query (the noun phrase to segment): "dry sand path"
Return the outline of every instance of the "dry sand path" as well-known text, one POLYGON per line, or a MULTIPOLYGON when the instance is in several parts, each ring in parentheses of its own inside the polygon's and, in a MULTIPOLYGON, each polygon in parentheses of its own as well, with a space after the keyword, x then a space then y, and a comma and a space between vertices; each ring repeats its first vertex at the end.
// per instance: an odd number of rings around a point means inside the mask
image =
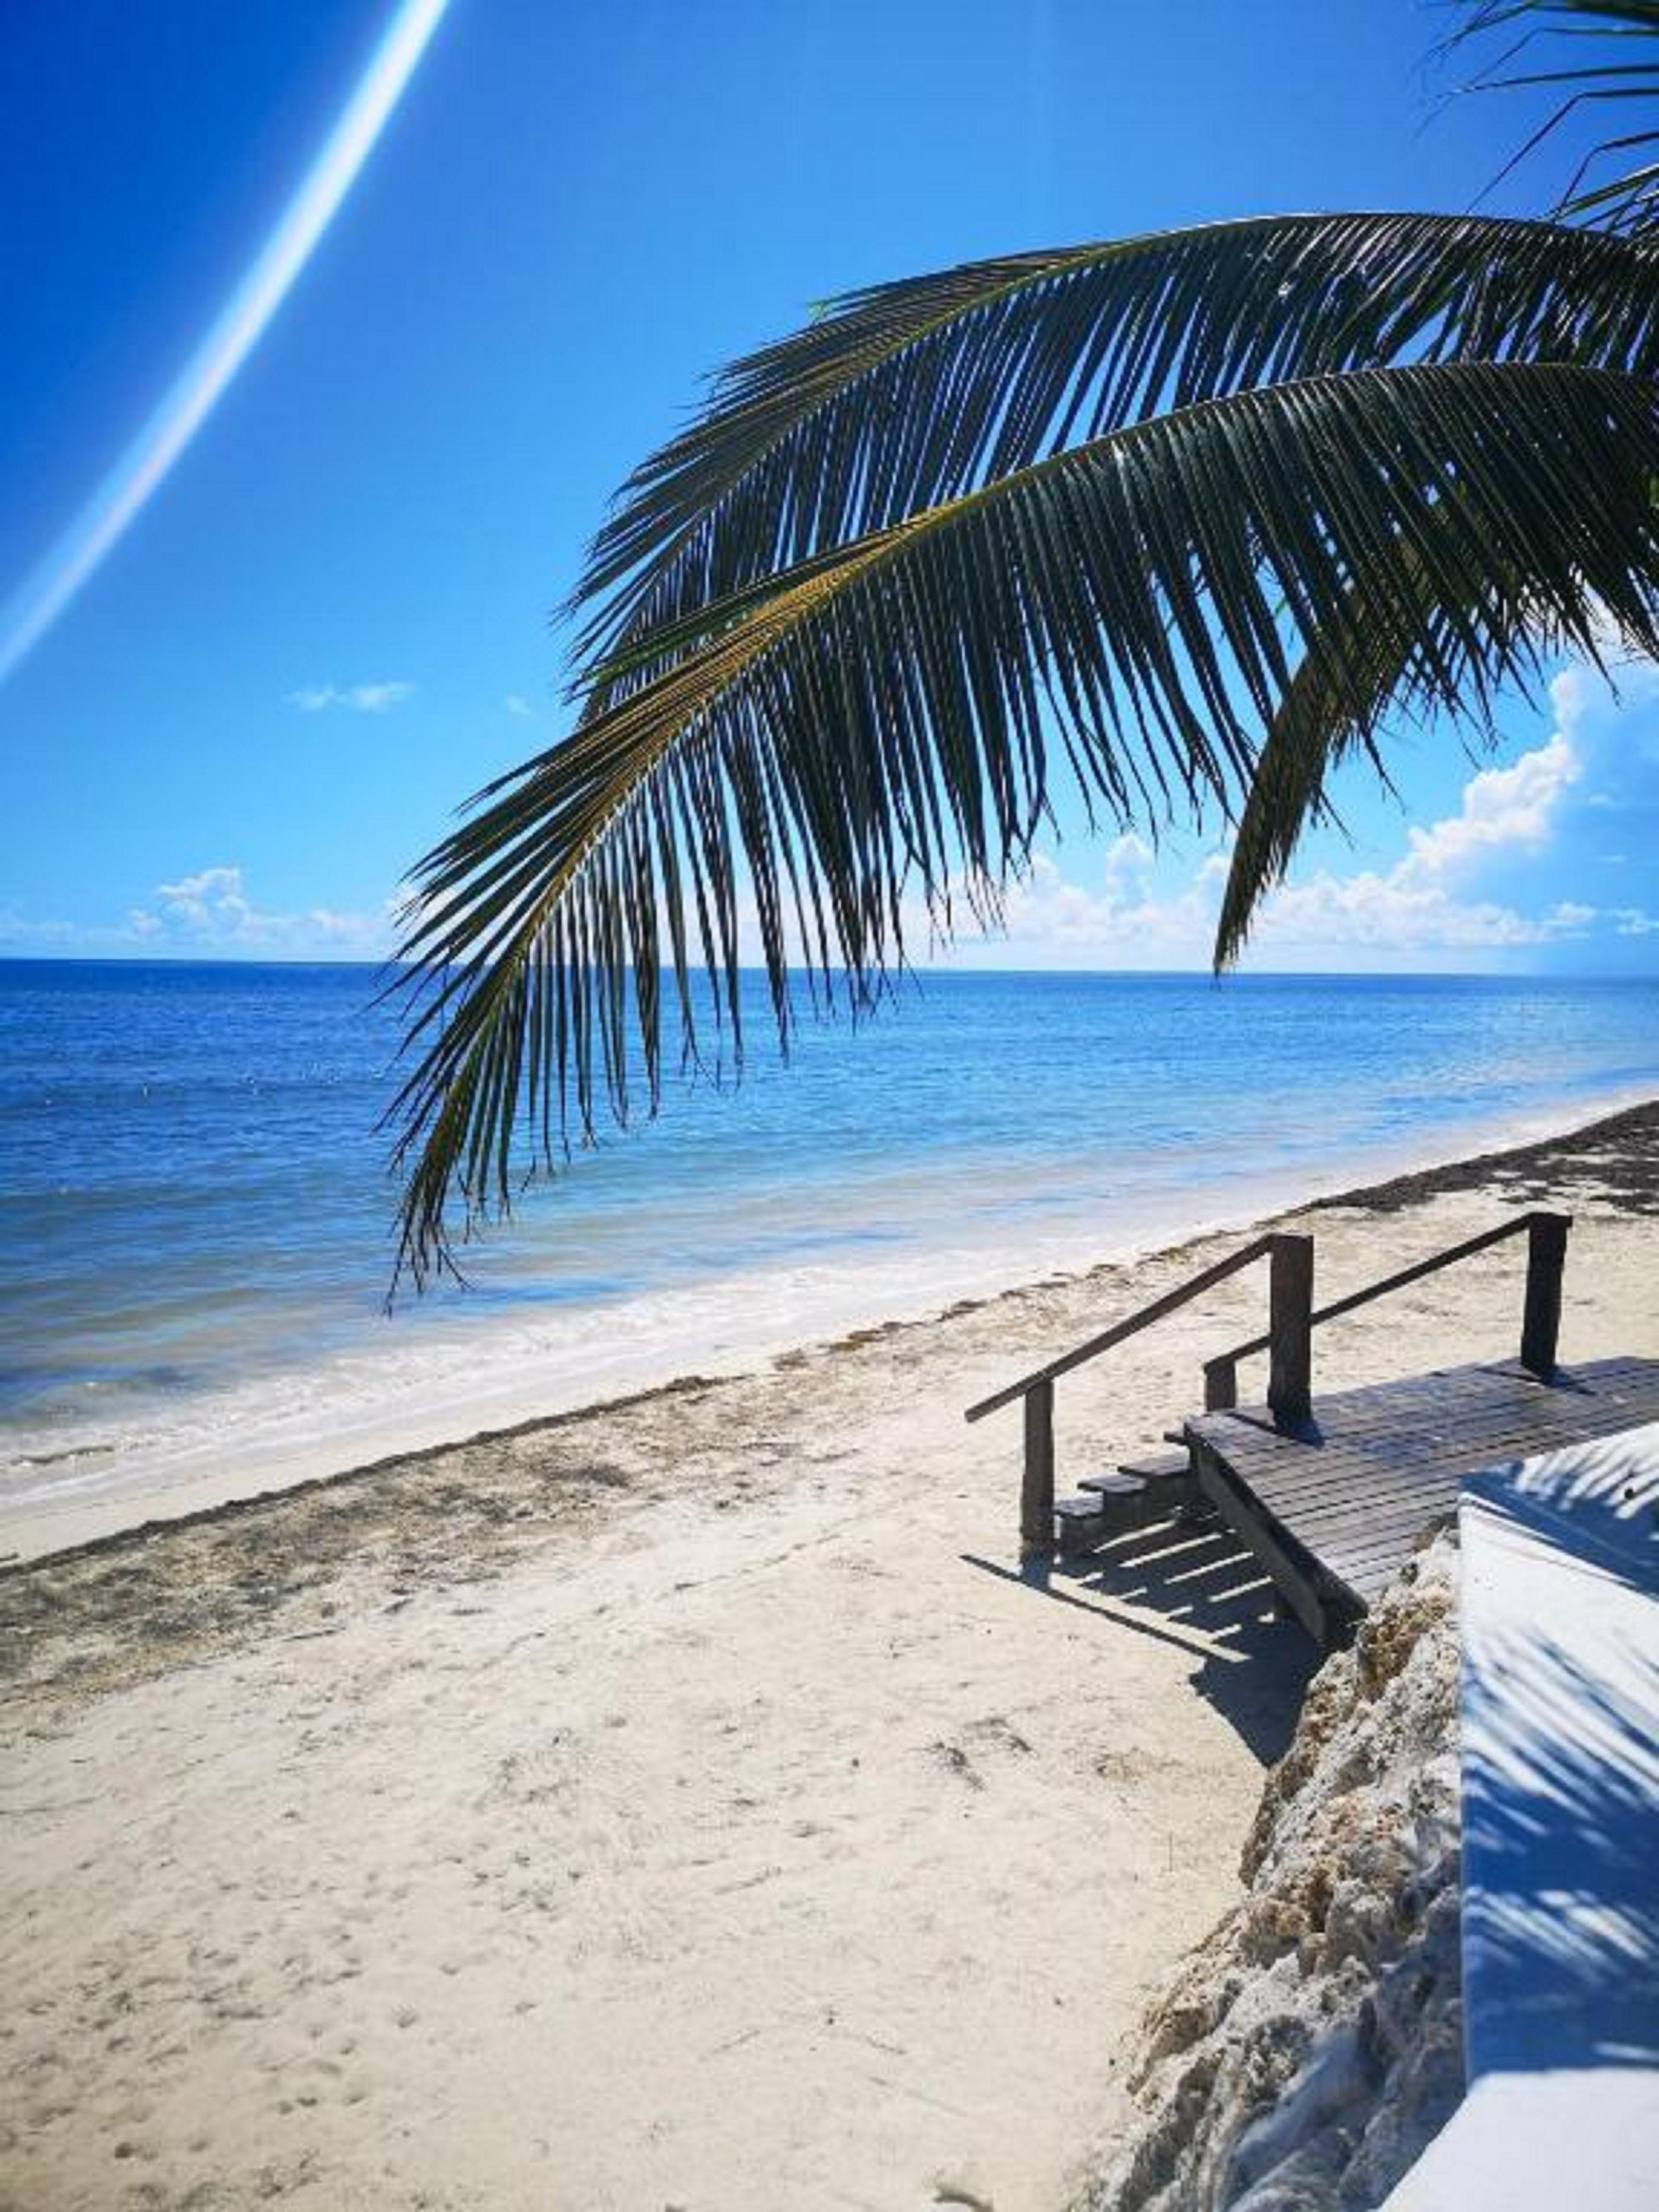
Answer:
MULTIPOLYGON (((1261 1588, 1212 1541, 1038 1593, 1008 1577, 1018 1421, 963 1427, 965 1402, 1188 1273, 1218 1246, 1197 1246, 781 1360, 757 1376, 677 1389, 415 1458, 0 1576, 10 1682, 0 1715, 0 2203, 21 2212, 207 2212, 269 2203, 502 2212, 818 2212, 818 2208, 1057 2207, 1078 2157, 1120 2121, 1116 2048, 1154 1982, 1233 1898, 1237 1848, 1294 1709, 1307 1654, 1298 1632, 1264 1621, 1261 1588)), ((1498 1205, 1555 1194, 1577 1211, 1563 1353, 1659 1352, 1651 1112, 1535 1158, 1450 1171, 1311 1215, 1331 1294, 1490 1224, 1498 1205)), ((1061 1468, 1076 1474, 1190 1408, 1199 1357, 1254 1322, 1261 1288, 1238 1285, 1060 1390, 1061 1468)), ((1319 1375, 1332 1384, 1513 1349, 1519 1255, 1437 1277, 1322 1338, 1319 1375)))

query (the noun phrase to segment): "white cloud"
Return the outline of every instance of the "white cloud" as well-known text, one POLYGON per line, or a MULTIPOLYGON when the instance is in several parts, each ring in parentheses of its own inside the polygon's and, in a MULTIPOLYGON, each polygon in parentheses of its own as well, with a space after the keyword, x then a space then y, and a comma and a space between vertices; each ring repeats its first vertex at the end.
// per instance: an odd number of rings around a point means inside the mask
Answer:
POLYGON ((1560 901, 1550 908, 1545 918, 1547 926, 1556 934, 1584 935, 1599 917, 1599 908, 1575 901, 1560 901))
POLYGON ((1252 940, 1264 948, 1344 948, 1380 954, 1514 947, 1542 943, 1561 933, 1548 922, 1528 918, 1510 907, 1493 902, 1459 900, 1443 884, 1415 878, 1410 858, 1386 873, 1364 872, 1342 878, 1323 870, 1306 884, 1282 886, 1265 903, 1252 940))
POLYGON ((313 714, 339 708, 359 713, 380 715, 398 705, 416 692, 415 684, 406 680, 390 680, 339 686, 331 683, 301 688, 289 694, 289 702, 304 713, 313 714))
POLYGON ((160 914, 137 909, 129 917, 134 927, 151 934, 171 926, 190 930, 240 935, 258 926, 258 916, 244 895, 240 867, 216 865, 173 884, 158 884, 154 894, 160 905, 160 914))
POLYGON ((505 710, 508 714, 520 719, 534 719, 535 710, 528 699, 522 695, 514 693, 507 696, 503 702, 505 710))
POLYGON ((55 950, 70 956, 127 955, 143 951, 159 957, 193 954, 205 957, 378 960, 387 957, 392 944, 394 901, 377 913, 358 913, 321 906, 289 911, 262 908, 249 895, 241 867, 221 863, 156 885, 147 905, 131 907, 118 922, 89 922, 33 918, 12 908, 0 908, 0 945, 55 950))
POLYGON ((1005 904, 1006 933, 1012 949, 1024 956, 1042 951, 1076 963, 1082 955, 1117 966, 1194 965, 1206 958, 1215 905, 1209 877, 1203 875, 1175 895, 1160 898, 1152 892, 1146 874, 1152 855, 1139 839, 1120 839, 1108 852, 1102 889, 1094 890, 1067 880, 1052 856, 1037 852, 1026 877, 1009 888, 1005 904))
POLYGON ((1522 755, 1510 769, 1481 770, 1465 787, 1459 814, 1409 833, 1407 857, 1394 872, 1397 877, 1432 881, 1506 848, 1536 853, 1549 841, 1559 799, 1581 773, 1582 763, 1565 733, 1559 729, 1545 744, 1522 755))
POLYGON ((247 895, 240 866, 218 864, 156 888, 152 908, 133 909, 127 917, 127 929, 142 943, 196 941, 205 946, 278 951, 319 948, 374 958, 386 950, 387 914, 362 915, 320 907, 290 913, 259 908, 247 895))
MULTIPOLYGON (((76 925, 63 920, 41 920, 31 918, 10 906, 0 908, 0 945, 59 947, 70 951, 87 942, 92 933, 83 931, 76 925)), ((108 931, 102 933, 106 939, 116 934, 108 931)))
MULTIPOLYGON (((1262 905, 1251 943, 1271 957, 1315 963, 1334 957, 1352 967, 1534 946, 1585 935, 1599 918, 1598 908, 1562 899, 1538 915, 1479 894, 1469 880, 1493 861, 1536 858, 1549 848, 1563 797, 1583 773, 1579 757, 1564 727, 1503 769, 1480 770, 1465 783, 1457 812, 1409 834, 1407 853, 1391 867, 1340 875, 1322 868, 1309 880, 1278 887, 1262 905)), ((1054 859, 1039 854, 1026 880, 1009 891, 1006 917, 1010 951, 1018 956, 1128 967, 1206 964, 1231 853, 1225 846, 1206 855, 1185 883, 1159 896, 1151 890, 1152 851, 1133 835, 1119 837, 1107 850, 1098 890, 1068 881, 1054 859)), ((1565 685, 1557 696, 1565 722, 1583 710, 1580 691, 1565 685)))
POLYGON ((1104 866, 1109 880, 1128 880, 1144 873, 1152 864, 1154 858, 1152 848, 1136 833, 1127 832, 1118 836, 1109 848, 1105 854, 1104 866))
POLYGON ((1622 908, 1615 910, 1613 916, 1617 934, 1622 937, 1644 937, 1659 932, 1659 919, 1638 908, 1622 908))
POLYGON ((1588 663, 1573 660, 1553 678, 1548 690, 1558 726, 1571 735, 1584 720, 1605 716, 1610 708, 1615 712, 1650 703, 1659 697, 1659 666, 1641 659, 1613 664, 1610 681, 1588 663))
MULTIPOLYGON (((1457 813, 1408 833, 1407 854, 1389 870, 1338 877, 1324 869, 1306 884, 1283 886, 1265 903, 1255 935, 1261 945, 1363 946, 1409 952, 1524 947, 1585 933, 1597 910, 1572 901, 1559 902, 1542 915, 1527 916, 1507 903, 1468 896, 1467 878, 1495 860, 1538 856, 1551 844, 1563 796, 1582 775, 1583 763, 1564 726, 1504 769, 1480 770, 1465 784, 1457 813)), ((1563 726, 1571 726, 1583 710, 1583 691, 1564 679, 1559 678, 1552 693, 1563 726)))

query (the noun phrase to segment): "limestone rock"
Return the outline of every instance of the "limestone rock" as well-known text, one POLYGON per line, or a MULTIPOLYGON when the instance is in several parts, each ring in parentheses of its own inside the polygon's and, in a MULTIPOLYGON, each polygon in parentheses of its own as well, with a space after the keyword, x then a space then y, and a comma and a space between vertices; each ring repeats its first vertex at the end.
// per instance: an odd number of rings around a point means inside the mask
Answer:
POLYGON ((1108 2172, 1086 2187, 1078 2212, 1367 2212, 1380 2203, 1462 2097, 1460 1958, 1457 1567, 1455 1536, 1444 1533, 1421 1553, 1369 1615, 1352 1649, 1329 1660, 1311 1685, 1292 1747, 1270 1777, 1242 1860, 1246 1895, 1180 1970, 1148 2012, 1129 2079, 1147 2119, 1108 2172))

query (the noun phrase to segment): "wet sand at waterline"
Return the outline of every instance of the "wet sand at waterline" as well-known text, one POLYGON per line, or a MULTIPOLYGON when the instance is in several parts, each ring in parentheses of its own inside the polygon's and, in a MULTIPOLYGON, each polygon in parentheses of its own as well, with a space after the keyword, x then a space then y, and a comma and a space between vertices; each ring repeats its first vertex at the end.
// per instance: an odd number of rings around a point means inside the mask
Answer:
MULTIPOLYGON (((0 2205, 204 2212, 270 2203, 502 2212, 775 2212, 775 2208, 1058 2207, 1080 2159, 1122 2124, 1119 2046, 1158 1978, 1228 1905, 1264 1765, 1285 1741, 1310 1656, 1242 1563, 1183 1570, 1178 1547, 1039 1592, 1013 1575, 1018 1411, 966 1428, 963 1407, 1218 1257, 1232 1234, 782 1356, 753 1374, 661 1390, 108 1540, 0 1574, 5 1662, 0 1929, 0 2205)), ((1332 1297, 1490 1225, 1504 1207, 1552 1201, 1574 1212, 1562 1356, 1659 1352, 1659 1111, 1644 1108, 1555 1144, 1410 1178, 1295 1217, 1317 1234, 1320 1296, 1332 1297)), ((1247 1276, 1059 1387, 1061 1487, 1193 1410, 1201 1358, 1257 1326, 1263 1286, 1247 1276)), ((1316 1384, 1332 1387, 1515 1350, 1524 1250, 1517 1241, 1334 1325, 1316 1339, 1316 1384)))

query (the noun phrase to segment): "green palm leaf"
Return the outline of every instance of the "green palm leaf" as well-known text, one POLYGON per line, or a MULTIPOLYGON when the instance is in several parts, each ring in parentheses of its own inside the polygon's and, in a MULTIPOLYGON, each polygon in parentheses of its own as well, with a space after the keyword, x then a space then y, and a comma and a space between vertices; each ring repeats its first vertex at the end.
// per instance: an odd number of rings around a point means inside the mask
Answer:
MULTIPOLYGON (((1332 815, 1325 795, 1333 775, 1350 757, 1364 750, 1385 787, 1389 781, 1375 732, 1385 713, 1426 720, 1435 703, 1431 687, 1418 696, 1411 635, 1370 619, 1361 576, 1345 599, 1333 639, 1316 641, 1298 668, 1267 728, 1239 818, 1217 927, 1212 959, 1218 971, 1240 957, 1261 900, 1285 874, 1304 833, 1317 820, 1332 815), (1353 688, 1358 684, 1365 711, 1354 712, 1353 688), (1334 658, 1346 673, 1343 682, 1331 674, 1334 658)), ((1510 610, 1522 635, 1546 650, 1552 641, 1546 610, 1528 599, 1524 578, 1517 577, 1493 601, 1510 610)), ((1455 507, 1447 501, 1424 519, 1431 532, 1452 526, 1455 507)), ((1425 593, 1435 586, 1430 572, 1414 560, 1408 564, 1425 593)), ((1437 613, 1425 598, 1421 611, 1426 622, 1437 613)))
POLYGON ((597 539, 571 606, 587 617, 574 646, 592 712, 666 666, 677 624, 769 576, 1127 423, 1251 386, 1413 358, 1559 358, 1646 374, 1659 368, 1659 262, 1646 245, 1535 222, 1416 213, 1313 215, 1254 219, 988 260, 848 295, 799 333, 737 362, 719 378, 704 414, 635 472, 597 539))
POLYGON ((1263 898, 1283 878, 1305 831, 1329 811, 1326 793, 1332 774, 1351 754, 1367 748, 1381 777, 1388 781, 1374 734, 1376 721, 1404 686, 1410 647, 1349 619, 1340 626, 1350 642, 1349 683, 1361 682, 1370 702, 1370 715, 1356 713, 1349 687, 1333 679, 1327 658, 1311 651, 1298 667, 1261 747, 1237 827, 1215 935, 1212 962, 1218 972, 1238 961, 1263 898))
MULTIPOLYGON (((1583 105, 1651 99, 1659 89, 1659 0, 1468 0, 1464 21, 1441 49, 1444 56, 1501 36, 1509 42, 1489 74, 1466 88, 1478 90, 1546 86, 1562 90, 1561 103, 1510 163, 1511 169, 1583 105), (1559 55, 1559 69, 1517 67, 1521 56, 1559 55)), ((1216 965, 1229 965, 1241 952, 1255 912, 1269 886, 1282 878, 1305 828, 1321 812, 1329 775, 1347 754, 1368 744, 1380 773, 1382 764, 1368 730, 1350 720, 1338 692, 1324 677, 1317 654, 1309 656, 1267 732, 1237 831, 1215 941, 1216 965)), ((1638 132, 1609 138, 1585 159, 1564 194, 1558 212, 1564 217, 1593 216, 1615 231, 1650 231, 1659 206, 1659 167, 1650 162, 1596 184, 1585 181, 1596 161, 1659 143, 1655 133, 1638 132)), ((1407 671, 1390 663, 1385 644, 1356 606, 1346 626, 1355 651, 1370 679, 1378 714, 1389 703, 1410 710, 1407 671)))
POLYGON ((404 1261, 419 1279, 448 1258, 449 1218, 507 1208, 526 1164, 551 1164, 569 1133, 592 1133, 601 1094, 627 1114, 632 1050, 652 1104, 660 1080, 665 988, 696 1051, 697 964, 740 1052, 739 886, 748 881, 776 1021, 787 1036, 792 964, 865 1003, 904 953, 906 894, 919 896, 947 929, 953 888, 988 902, 1028 857, 1061 750, 1085 794, 1120 820, 1237 803, 1298 651, 1310 651, 1352 722, 1370 726, 1377 687, 1348 619, 1362 578, 1366 624, 1425 702, 1479 713, 1489 684, 1532 666, 1525 624, 1535 617, 1594 657, 1600 611, 1652 650, 1659 559, 1649 486, 1659 467, 1659 410, 1646 382, 1577 366, 1457 362, 1311 379, 1199 403, 1091 440, 794 567, 769 588, 697 614, 665 668, 586 718, 573 737, 484 795, 489 803, 422 866, 404 946, 422 1056, 399 1098, 404 1261), (532 1161, 514 1151, 526 1116, 532 1161))
MULTIPOLYGON (((1461 0, 1467 19, 1443 45, 1446 54, 1500 35, 1510 42, 1489 74, 1464 88, 1480 91, 1548 87, 1562 92, 1558 106, 1505 167, 1507 174, 1577 112, 1634 100, 1651 109, 1659 85, 1659 0, 1461 0), (1539 46, 1561 58, 1558 67, 1513 68, 1516 58, 1539 46)), ((1582 160, 1557 205, 1564 219, 1590 217, 1612 233, 1641 234, 1659 228, 1659 131, 1641 128, 1609 133, 1582 160), (1611 161, 1617 173, 1594 178, 1611 161)))

